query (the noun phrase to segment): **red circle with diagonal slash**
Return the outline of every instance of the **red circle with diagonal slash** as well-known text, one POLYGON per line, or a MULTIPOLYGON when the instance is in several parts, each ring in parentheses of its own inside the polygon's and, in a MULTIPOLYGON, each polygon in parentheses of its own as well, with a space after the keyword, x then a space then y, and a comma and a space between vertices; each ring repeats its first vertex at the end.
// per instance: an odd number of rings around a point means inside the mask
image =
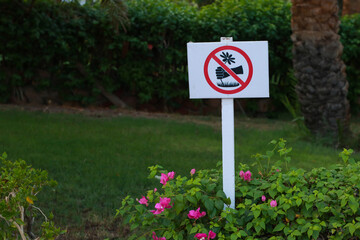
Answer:
POLYGON ((211 87, 218 92, 226 94, 234 94, 239 92, 246 88, 250 82, 252 78, 253 74, 253 66, 251 61, 248 55, 242 50, 236 47, 232 46, 223 46, 218 48, 217 48, 211 52, 207 58, 206 58, 204 66, 204 73, 206 80, 211 87), (224 50, 232 50, 237 52, 241 54, 245 59, 249 67, 249 71, 247 79, 244 81, 239 78, 235 73, 220 60, 215 54, 224 50), (218 87, 212 82, 209 76, 208 69, 209 63, 211 59, 215 60, 224 70, 238 82, 240 83, 240 87, 232 90, 225 90, 218 87))

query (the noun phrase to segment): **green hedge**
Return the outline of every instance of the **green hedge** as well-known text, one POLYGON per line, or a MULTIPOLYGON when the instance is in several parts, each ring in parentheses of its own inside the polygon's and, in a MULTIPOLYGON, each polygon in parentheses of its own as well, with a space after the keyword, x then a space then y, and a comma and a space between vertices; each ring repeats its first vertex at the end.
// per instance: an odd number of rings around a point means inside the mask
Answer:
POLYGON ((1 101, 6 101, 16 88, 31 85, 40 90, 45 89, 57 92, 63 100, 89 103, 94 100, 97 93, 94 81, 99 80, 116 88, 116 80, 119 74, 117 70, 113 70, 117 66, 116 62, 120 61, 121 46, 120 35, 114 35, 114 31, 111 27, 110 21, 103 11, 95 8, 87 8, 74 4, 55 4, 38 1, 30 11, 30 6, 25 3, 20 4, 16 1, 1 2, 2 13, 0 17, 1 25, 0 30, 1 40, 0 38, 1 74, 0 78, 2 94, 1 101), (117 51, 111 51, 116 47, 117 51))
POLYGON ((358 113, 360 110, 360 102, 358 97, 360 93, 360 38, 360 14, 353 14, 355 15, 345 16, 342 18, 341 29, 340 28, 341 41, 344 46, 343 59, 347 67, 346 71, 347 73, 347 78, 349 82, 349 91, 348 98, 350 102, 353 113, 358 113))
POLYGON ((129 1, 128 6, 128 15, 130 19, 131 25, 127 34, 127 39, 129 46, 123 65, 126 70, 121 72, 121 79, 126 85, 126 89, 129 89, 138 96, 141 102, 148 102, 151 100, 175 107, 184 99, 188 98, 187 68, 186 43, 194 39, 194 27, 196 24, 196 8, 185 2, 175 2, 167 0, 141 0, 137 1, 129 1))
MULTIPOLYGON (((292 99, 294 82, 292 75, 291 48, 290 2, 281 0, 260 0, 256 1, 234 0, 215 1, 215 3, 198 8, 196 4, 185 1, 155 0, 131 0, 127 1, 130 24, 125 31, 121 30, 117 33, 105 11, 97 6, 81 6, 75 3, 66 3, 56 4, 47 0, 37 0, 32 8, 29 2, 2 0, 0 4, 0 102, 9 102, 12 96, 21 97, 21 90, 27 86, 32 86, 39 90, 45 90, 58 93, 60 101, 73 101, 84 104, 95 104, 99 99, 99 85, 123 98, 136 96, 138 103, 154 103, 174 110, 188 99, 186 42, 219 41, 220 36, 232 36, 236 41, 251 40, 268 40, 270 60, 270 95, 275 105, 280 106, 285 95, 292 99)), ((341 32, 344 45, 344 59, 348 66, 348 78, 351 86, 349 96, 352 103, 356 101, 357 84, 359 76, 356 60, 359 49, 356 38, 359 34, 359 16, 344 18, 341 32)))

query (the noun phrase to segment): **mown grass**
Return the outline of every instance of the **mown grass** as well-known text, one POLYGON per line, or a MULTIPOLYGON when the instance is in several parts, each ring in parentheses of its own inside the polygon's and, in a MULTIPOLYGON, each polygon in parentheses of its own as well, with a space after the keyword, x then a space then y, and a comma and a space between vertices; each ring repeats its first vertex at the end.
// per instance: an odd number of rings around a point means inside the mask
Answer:
MULTIPOLYGON (((58 185, 54 190, 48 189, 41 193, 39 203, 44 210, 53 212, 58 223, 64 226, 82 225, 85 218, 91 213, 104 218, 114 215, 115 209, 119 207, 122 198, 128 194, 139 197, 147 189, 161 186, 158 182, 147 179, 147 166, 158 164, 179 174, 188 174, 191 168, 199 169, 214 168, 221 159, 221 138, 220 117, 194 117, 189 120, 181 116, 169 119, 154 119, 126 116, 99 118, 68 114, 51 114, 40 112, 28 112, 13 110, 0 110, 0 152, 7 152, 10 159, 22 158, 34 167, 47 170, 50 177, 58 181, 58 185)), ((235 134, 236 154, 236 163, 251 163, 255 160, 250 156, 259 152, 263 153, 271 147, 268 143, 273 139, 285 138, 293 149, 291 166, 309 169, 316 167, 326 167, 339 161, 338 150, 322 146, 312 141, 305 140, 295 125, 288 121, 260 119, 245 119, 237 117, 235 134)))

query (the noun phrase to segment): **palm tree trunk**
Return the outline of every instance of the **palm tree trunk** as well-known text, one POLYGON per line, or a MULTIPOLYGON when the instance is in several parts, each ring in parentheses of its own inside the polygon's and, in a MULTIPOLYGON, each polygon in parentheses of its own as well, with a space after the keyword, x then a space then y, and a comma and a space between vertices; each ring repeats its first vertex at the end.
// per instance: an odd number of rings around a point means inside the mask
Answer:
POLYGON ((324 1, 314 0, 292 0, 292 22, 291 24, 293 33, 291 37, 293 42, 293 64, 295 72, 295 77, 299 80, 296 89, 304 118, 306 126, 316 135, 333 137, 334 139, 338 139, 342 133, 349 133, 349 121, 350 117, 349 108, 349 103, 347 99, 348 85, 345 72, 345 66, 341 58, 343 48, 338 33, 340 21, 339 22, 337 0, 328 0, 324 1))

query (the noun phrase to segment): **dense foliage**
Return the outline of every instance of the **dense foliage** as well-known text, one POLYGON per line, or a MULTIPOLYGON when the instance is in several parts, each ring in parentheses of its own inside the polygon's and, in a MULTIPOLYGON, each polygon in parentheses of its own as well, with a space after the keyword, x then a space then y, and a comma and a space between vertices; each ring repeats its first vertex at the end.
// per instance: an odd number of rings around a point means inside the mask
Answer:
MULTIPOLYGON (((73 101, 84 104, 99 103, 100 88, 104 88, 122 98, 136 97, 139 103, 152 103, 175 109, 188 98, 186 42, 219 41, 220 36, 232 36, 236 41, 269 40, 270 85, 271 97, 276 106, 287 96, 291 101, 294 97, 293 87, 295 83, 292 73, 291 51, 290 2, 281 0, 260 0, 256 1, 234 0, 216 1, 200 8, 191 1, 149 0, 127 0, 127 13, 129 20, 126 30, 116 27, 107 12, 97 5, 93 6, 62 2, 58 4, 47 0, 27 1, 18 1, 2 0, 0 4, 0 80, 0 102, 6 102, 13 98, 26 101, 26 88, 31 86, 41 93, 44 99, 53 97, 60 101, 73 101)), ((356 103, 357 81, 359 77, 357 63, 358 51, 359 16, 344 17, 341 34, 344 45, 344 60, 349 67, 348 74, 350 85, 350 98, 352 103, 356 103)))
POLYGON ((226 239, 357 239, 360 235, 360 224, 359 195, 360 179, 357 173, 360 169, 360 164, 355 162, 350 157, 352 150, 345 150, 339 155, 344 162, 328 169, 322 168, 314 169, 308 172, 302 169, 287 169, 286 165, 290 160, 291 148, 287 148, 285 140, 281 139, 277 141, 272 141, 273 148, 265 154, 258 154, 254 156, 258 163, 258 174, 252 174, 247 165, 240 164, 239 174, 236 178, 236 199, 235 210, 223 206, 230 204, 222 191, 221 170, 191 170, 189 176, 178 176, 173 172, 166 172, 159 166, 150 167, 151 172, 149 178, 161 173, 160 182, 163 186, 159 189, 150 190, 143 196, 135 200, 128 196, 123 200, 122 205, 117 212, 130 224, 133 235, 128 239, 149 239, 151 235, 155 239, 226 239), (269 164, 272 157, 279 154, 282 160, 273 166, 269 164))
POLYGON ((340 29, 341 41, 344 47, 343 58, 347 68, 346 67, 347 78, 349 82, 349 92, 348 97, 353 111, 357 113, 360 111, 360 102, 358 97, 360 93, 360 60, 359 62, 360 54, 360 14, 356 14, 352 15, 347 15, 342 18, 341 28, 340 29))
POLYGON ((34 169, 23 160, 11 161, 6 159, 6 154, 4 153, 0 158, 0 237, 3 239, 23 239, 21 240, 32 239, 47 240, 54 239, 60 234, 65 232, 59 228, 55 227, 53 222, 37 207, 33 204, 37 199, 38 193, 42 190, 44 186, 54 186, 56 182, 48 179, 47 172, 42 170, 34 169), (40 229, 37 228, 34 223, 38 223, 40 218, 40 229))
POLYGON ((62 99, 87 103, 94 100, 93 96, 98 92, 95 86, 96 80, 115 87, 119 71, 115 71, 117 58, 120 53, 118 45, 122 45, 119 36, 115 36, 109 20, 103 11, 93 8, 86 8, 76 4, 60 4, 56 5, 48 2, 37 2, 33 8, 28 4, 15 1, 2 2, 0 18, 1 24, 1 39, 0 48, 1 74, 0 78, 2 91, 1 98, 6 101, 11 94, 21 98, 21 88, 31 85, 40 90, 46 90, 58 93, 62 99), (116 45, 117 51, 109 53, 116 45))

